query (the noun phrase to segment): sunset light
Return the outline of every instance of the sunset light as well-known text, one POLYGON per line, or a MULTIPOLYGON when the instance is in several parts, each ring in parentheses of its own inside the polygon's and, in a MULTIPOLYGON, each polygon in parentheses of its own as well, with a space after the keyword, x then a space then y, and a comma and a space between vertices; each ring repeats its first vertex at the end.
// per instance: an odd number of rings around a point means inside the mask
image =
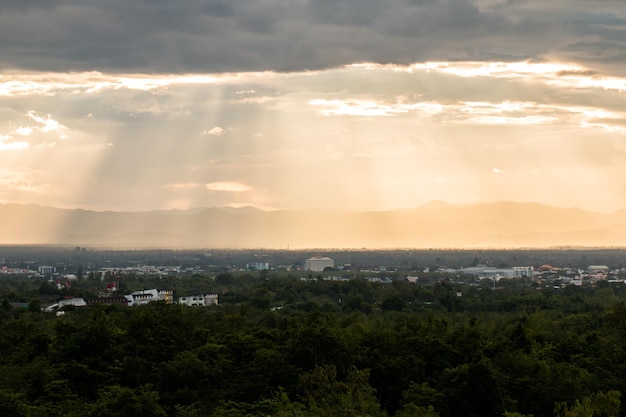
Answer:
MULTIPOLYGON (((130 60, 123 49, 106 62, 94 53, 86 62, 60 48, 55 59, 37 58, 37 46, 24 43, 5 57, 0 72, 0 150, 5 174, 0 187, 0 201, 99 211, 136 211, 249 206, 277 210, 329 210, 384 211, 416 207, 438 199, 455 205, 506 201, 542 204, 608 213, 626 209, 626 163, 626 105, 626 74, 613 61, 610 45, 596 55, 586 50, 575 29, 537 40, 534 33, 521 30, 529 16, 558 15, 558 8, 533 2, 518 5, 468 1, 466 25, 482 28, 461 45, 453 34, 457 27, 436 11, 438 2, 418 7, 396 4, 383 15, 370 17, 375 26, 357 24, 372 40, 370 50, 355 39, 337 37, 329 50, 311 34, 326 35, 315 14, 308 16, 294 3, 281 31, 267 34, 287 41, 296 22, 302 23, 302 36, 316 39, 306 60, 290 48, 256 54, 257 41, 221 32, 218 43, 180 45, 178 36, 152 50, 141 29, 134 35, 145 44, 130 60), (403 13, 433 32, 414 38, 403 13), (500 30, 496 21, 501 18, 517 30, 514 35, 500 30), (453 32, 448 36, 427 19, 438 19, 453 32), (582 189, 593 188, 593 199, 582 189)), ((588 43, 617 33, 622 9, 609 9, 617 16, 610 20, 577 2, 580 20, 590 17, 588 43)), ((38 10, 7 9, 24 24, 37 16, 38 10)), ((82 42, 77 38, 70 41, 68 29, 62 29, 57 42, 82 42)), ((343 32, 340 15, 324 24, 343 32)), ((536 29, 551 33, 555 25, 536 23, 536 29)), ((50 19, 63 18, 58 8, 52 7, 50 19)), ((0 25, 20 30, 2 16, 0 25)), ((189 22, 200 23, 189 13, 189 22)), ((448 1, 438 7, 453 7, 448 1)))

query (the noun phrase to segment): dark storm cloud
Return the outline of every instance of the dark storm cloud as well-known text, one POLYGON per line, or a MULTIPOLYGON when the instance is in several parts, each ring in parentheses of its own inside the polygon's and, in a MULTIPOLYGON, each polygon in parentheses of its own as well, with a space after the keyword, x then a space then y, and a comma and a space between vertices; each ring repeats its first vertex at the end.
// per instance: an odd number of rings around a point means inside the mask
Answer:
POLYGON ((626 47, 623 34, 626 22, 621 1, 603 1, 595 3, 571 0, 535 1, 505 0, 499 3, 488 0, 233 0, 0 0, 0 66, 6 68, 73 71, 92 70, 116 72, 209 72, 320 69, 358 62, 407 63, 431 60, 515 60, 560 55, 602 66, 604 61, 616 69, 626 47), (594 49, 602 45, 601 54, 594 49))
POLYGON ((32 9, 50 9, 54 7, 58 2, 57 0, 3 0, 0 4, 0 12, 12 10, 22 11, 26 11, 32 9))

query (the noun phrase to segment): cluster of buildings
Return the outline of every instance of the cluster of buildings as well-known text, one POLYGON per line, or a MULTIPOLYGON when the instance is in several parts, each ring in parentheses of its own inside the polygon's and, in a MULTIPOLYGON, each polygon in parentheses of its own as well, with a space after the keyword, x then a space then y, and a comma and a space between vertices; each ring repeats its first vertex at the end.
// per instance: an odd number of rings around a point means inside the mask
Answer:
POLYGON ((611 270, 607 265, 589 265, 586 269, 572 268, 557 268, 550 265, 544 265, 537 269, 540 278, 546 277, 553 285, 556 288, 572 285, 580 286, 585 285, 593 285, 599 281, 606 281, 614 283, 626 283, 626 281, 623 277, 626 272, 624 269, 617 269, 611 270))
POLYGON ((136 265, 122 268, 112 267, 99 269, 98 272, 102 280, 107 274, 130 274, 139 275, 162 276, 181 273, 181 267, 179 266, 136 265))
MULTIPOLYGON (((127 275, 131 274, 136 275, 162 276, 185 273, 196 273, 200 274, 206 272, 199 269, 189 268, 182 268, 181 266, 147 265, 137 265, 122 267, 104 267, 96 270, 84 271, 85 276, 89 276, 104 281, 108 276, 127 275)), ((67 274, 59 273, 56 266, 48 265, 40 265, 36 269, 22 268, 9 268, 5 266, 0 266, 0 274, 13 274, 26 275, 30 277, 50 277, 61 278, 64 286, 69 286, 73 278, 73 274, 67 274)), ((320 255, 314 255, 304 261, 304 266, 295 269, 314 272, 322 272, 325 270, 335 268, 335 260, 329 257, 320 255)), ((266 260, 246 263, 244 268, 231 266, 231 271, 238 271, 242 270, 255 271, 273 270, 276 266, 266 260)), ((364 270, 363 272, 385 272, 385 266, 375 270, 371 269, 364 270)), ((278 267, 291 270, 292 266, 278 267)), ((343 269, 350 268, 349 264, 343 266, 343 269)))
MULTIPOLYGON (((79 307, 83 306, 100 304, 101 305, 116 305, 131 306, 144 305, 151 302, 160 301, 170 304, 175 303, 173 290, 165 289, 145 289, 147 290, 136 291, 126 295, 117 295, 112 293, 105 296, 83 299, 85 298, 67 298, 45 307, 44 311, 58 311, 67 306, 79 307)), ((177 303, 182 305, 191 306, 202 306, 219 305, 218 294, 205 294, 203 295, 197 295, 180 297, 177 303)))
POLYGON ((479 266, 463 268, 456 270, 456 273, 470 275, 474 275, 480 278, 500 279, 501 278, 531 278, 534 274, 534 267, 530 266, 525 266, 506 268, 498 268, 481 265, 479 266))
POLYGON ((583 285, 593 285, 599 281, 605 281, 617 283, 626 283, 624 276, 626 273, 626 269, 611 269, 605 265, 589 265, 586 269, 569 267, 563 268, 554 267, 548 264, 545 264, 537 268, 529 267, 496 268, 483 266, 470 267, 457 270, 457 274, 467 274, 475 276, 479 279, 489 279, 495 281, 502 279, 517 278, 527 278, 535 282, 542 282, 551 285, 555 288, 560 288, 570 285, 582 286, 583 285))
POLYGON ((22 275, 33 276, 37 274, 37 271, 29 269, 30 268, 10 268, 6 266, 0 266, 0 274, 7 275, 22 275))
MULTIPOLYGON (((598 281, 618 282, 625 283, 626 269, 612 270, 607 265, 589 265, 586 269, 574 268, 557 268, 547 264, 539 267, 527 266, 518 266, 503 268, 482 265, 460 268, 441 267, 432 271, 428 268, 423 269, 420 274, 412 273, 402 278, 404 281, 417 284, 431 284, 436 277, 433 273, 440 274, 440 281, 445 275, 452 279, 462 279, 462 277, 469 277, 480 280, 489 280, 495 282, 504 279, 526 278, 530 281, 548 283, 556 288, 571 285, 592 285, 598 281)), ((333 267, 332 259, 320 256, 316 256, 306 260, 305 270, 321 272, 328 267, 333 267)), ((381 272, 386 272, 386 267, 381 267, 380 269, 366 270, 360 269, 359 272, 373 272, 379 274, 375 276, 368 276, 362 279, 372 282, 383 283, 392 283, 392 279, 388 277, 382 277, 381 272)), ((300 280, 305 282, 312 281, 347 281, 352 278, 346 276, 328 275, 314 277, 310 275, 306 277, 302 276, 300 280)))
MULTIPOLYGON (((335 264, 334 260, 328 257, 323 256, 319 255, 315 255, 305 260, 304 269, 305 271, 320 272, 324 271, 327 268, 334 268, 335 264)), ((258 271, 269 270, 273 269, 271 263, 266 261, 261 262, 257 262, 251 263, 246 264, 246 270, 251 271, 258 271)))
MULTIPOLYGON (((431 272, 428 267, 419 273, 413 272, 403 278, 395 277, 416 284, 429 284, 439 276, 446 276, 451 279, 465 276, 480 280, 487 279, 496 282, 502 279, 524 278, 537 282, 542 282, 555 288, 564 287, 568 285, 592 285, 600 280, 625 283, 626 269, 612 270, 607 265, 590 265, 586 268, 558 268, 547 264, 539 267, 527 266, 519 266, 500 268, 480 264, 475 266, 460 268, 439 267, 431 272)), ((218 294, 206 294, 183 296, 175 300, 172 290, 153 289, 137 291, 126 295, 119 295, 119 276, 128 274, 159 276, 189 272, 178 266, 161 266, 137 265, 132 267, 120 268, 104 268, 88 272, 90 277, 106 282, 106 294, 91 298, 70 298, 61 300, 45 308, 48 311, 62 311, 63 307, 70 306, 80 307, 93 304, 134 306, 147 304, 156 301, 192 306, 206 306, 219 305, 218 294)), ((46 277, 60 289, 70 287, 73 281, 79 280, 76 275, 57 273, 57 268, 49 265, 42 265, 31 268, 10 268, 0 265, 0 274, 15 274, 46 277)), ((327 256, 313 255, 304 261, 304 266, 297 269, 316 273, 342 270, 354 270, 349 263, 335 269, 335 260, 327 256)), ((359 269, 359 272, 374 274, 363 279, 371 282, 391 283, 393 278, 383 277, 387 271, 386 267, 359 269)), ((301 281, 348 281, 351 277, 327 274, 316 274, 316 279, 312 273, 306 277, 301 277, 301 281)), ((246 270, 253 271, 273 270, 271 262, 259 259, 259 261, 246 264, 246 270)))

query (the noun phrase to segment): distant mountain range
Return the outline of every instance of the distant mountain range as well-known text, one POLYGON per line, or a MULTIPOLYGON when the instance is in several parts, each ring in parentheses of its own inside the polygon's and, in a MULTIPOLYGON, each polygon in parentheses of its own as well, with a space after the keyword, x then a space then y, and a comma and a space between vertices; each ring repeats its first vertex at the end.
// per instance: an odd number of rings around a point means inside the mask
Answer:
POLYGON ((209 208, 186 210, 131 212, 95 211, 62 209, 31 204, 0 204, 0 244, 54 244, 98 247, 143 248, 363 248, 474 248, 586 246, 603 247, 626 246, 626 212, 622 211, 609 214, 595 213, 573 208, 560 208, 532 203, 499 202, 468 205, 453 205, 441 202, 433 202, 411 209, 355 212, 313 210, 290 210, 262 211, 251 207, 237 208, 209 208))

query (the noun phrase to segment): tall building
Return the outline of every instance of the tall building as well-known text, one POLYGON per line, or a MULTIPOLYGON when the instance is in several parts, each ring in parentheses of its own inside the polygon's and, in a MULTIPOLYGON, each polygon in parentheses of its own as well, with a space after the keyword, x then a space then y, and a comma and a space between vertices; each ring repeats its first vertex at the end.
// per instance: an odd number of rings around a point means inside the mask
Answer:
POLYGON ((334 260, 328 257, 324 257, 317 255, 310 258, 306 259, 305 264, 305 270, 310 271, 321 272, 327 267, 334 268, 334 260))

